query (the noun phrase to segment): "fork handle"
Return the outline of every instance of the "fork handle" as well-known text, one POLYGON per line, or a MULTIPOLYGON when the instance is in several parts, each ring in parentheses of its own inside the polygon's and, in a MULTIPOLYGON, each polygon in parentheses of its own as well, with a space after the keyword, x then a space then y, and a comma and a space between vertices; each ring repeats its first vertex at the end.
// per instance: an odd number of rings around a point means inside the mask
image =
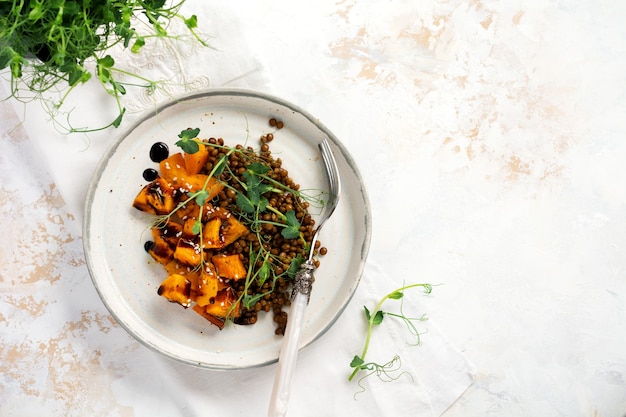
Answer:
POLYGON ((297 292, 291 306, 286 328, 281 347, 269 408, 268 417, 284 417, 286 414, 290 393, 291 383, 296 366, 296 361, 298 353, 298 345, 304 322, 305 313, 308 302, 308 295, 301 292, 297 292))

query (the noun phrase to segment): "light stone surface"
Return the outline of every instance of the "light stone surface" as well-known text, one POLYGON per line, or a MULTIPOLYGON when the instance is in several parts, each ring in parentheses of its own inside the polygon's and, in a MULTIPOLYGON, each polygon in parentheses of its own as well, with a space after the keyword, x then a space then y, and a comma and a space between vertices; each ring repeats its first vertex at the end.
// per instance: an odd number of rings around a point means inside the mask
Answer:
MULTIPOLYGON (((290 409, 293 416, 369 415, 374 416, 622 416, 626 414, 626 187, 626 28, 623 24, 626 4, 618 0, 566 2, 558 1, 322 1, 303 3, 187 0, 188 11, 200 14, 200 27, 217 49, 176 54, 176 48, 163 49, 163 65, 154 57, 127 62, 134 69, 147 59, 158 73, 169 67, 179 83, 164 95, 202 87, 239 86, 262 90, 294 102, 319 118, 345 145, 359 165, 372 205, 373 238, 365 273, 353 301, 331 331, 299 355, 290 409), (347 381, 350 359, 361 350, 364 336, 362 310, 402 284, 417 282, 438 284, 429 296, 406 292, 410 307, 430 318, 422 326, 422 347, 407 346, 410 336, 402 326, 385 322, 375 337, 371 355, 382 361, 398 352, 407 373, 388 384, 372 377, 361 382, 366 391, 347 381)), ((82 251, 82 203, 93 166, 116 130, 69 137, 55 133, 47 116, 35 103, 24 105, 0 101, 0 204, 3 239, 0 249, 0 416, 194 416, 214 414, 251 417, 266 415, 274 367, 228 373, 200 370, 174 363, 148 350, 127 334, 105 309, 91 283, 82 251)), ((129 122, 155 98, 129 95, 129 122)), ((86 86, 92 108, 83 116, 97 120, 104 98, 86 86)))

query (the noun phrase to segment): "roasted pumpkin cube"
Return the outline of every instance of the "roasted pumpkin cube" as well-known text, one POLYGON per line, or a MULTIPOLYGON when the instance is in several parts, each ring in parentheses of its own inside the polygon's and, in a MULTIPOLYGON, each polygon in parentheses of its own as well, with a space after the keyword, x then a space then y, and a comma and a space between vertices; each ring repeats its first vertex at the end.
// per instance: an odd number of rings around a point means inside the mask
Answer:
POLYGON ((188 265, 183 264, 179 262, 175 259, 171 259, 168 263, 163 266, 168 275, 174 274, 178 274, 188 276, 192 274, 199 274, 199 272, 194 268, 188 265))
POLYGON ((209 201, 216 197, 224 188, 225 184, 220 181, 214 177, 211 177, 206 187, 206 189, 209 195, 208 196, 207 201, 209 201))
POLYGON ((236 219, 233 215, 229 214, 225 220, 222 225, 221 235, 223 244, 224 247, 233 243, 248 231, 247 227, 242 223, 236 219))
POLYGON ((185 205, 178 209, 176 213, 179 218, 184 221, 189 218, 198 218, 199 214, 199 206, 192 200, 185 204, 185 205))
POLYGON ((221 330, 224 328, 225 324, 225 319, 223 318, 217 317, 207 313, 204 306, 201 306, 196 304, 192 309, 197 313, 213 324, 215 325, 221 330))
POLYGON ((199 144, 199 148, 198 151, 192 154, 186 153, 185 152, 183 156, 186 170, 188 174, 198 174, 202 169, 206 163, 208 159, 209 153, 209 148, 203 144, 199 144))
POLYGON ((164 265, 169 263, 172 258, 174 251, 172 245, 161 235, 161 230, 157 228, 153 228, 152 231, 153 244, 149 247, 148 252, 156 261, 164 265))
POLYGON ((179 263, 177 260, 173 259, 164 266, 164 268, 168 275, 177 274, 184 276, 190 283, 190 298, 194 302, 199 293, 200 271, 196 268, 186 265, 179 263))
POLYGON ((178 241, 182 235, 183 229, 183 225, 177 222, 171 221, 161 227, 156 226, 152 229, 158 229, 162 238, 164 239, 173 247, 177 246, 178 241))
POLYGON ((218 292, 214 298, 212 303, 210 303, 204 307, 207 314, 222 318, 235 318, 240 316, 240 307, 231 288, 227 288, 218 292))
POLYGON ((203 234, 204 244, 206 248, 220 249, 231 244, 248 231, 247 227, 236 219, 231 213, 224 209, 218 208, 211 214, 210 220, 207 221, 203 229, 203 234))
POLYGON ((207 201, 209 201, 219 194, 220 191, 224 188, 224 184, 213 177, 210 178, 206 175, 202 174, 195 174, 191 175, 187 175, 183 177, 182 182, 178 182, 177 187, 178 187, 187 191, 194 192, 204 189, 206 190, 208 194, 207 201))
POLYGON ((175 302, 186 308, 189 307, 191 301, 190 296, 191 283, 185 276, 178 274, 171 274, 162 282, 158 289, 158 294, 169 300, 171 302, 175 302))
POLYGON ((246 277, 247 271, 241 259, 238 254, 229 255, 220 254, 212 256, 211 260, 217 271, 217 273, 220 277, 228 279, 238 280, 246 277))
POLYGON ((133 205, 136 209, 146 212, 159 215, 170 213, 174 208, 175 201, 173 195, 174 191, 165 179, 159 177, 159 178, 148 184, 141 190, 134 200, 133 205))
POLYGON ((221 234, 221 230, 222 220, 218 217, 214 217, 205 224, 203 228, 202 234, 204 247, 208 249, 213 248, 220 248, 224 246, 222 240, 221 234))
POLYGON ((199 306, 207 306, 217 294, 219 287, 219 279, 213 265, 209 263, 206 263, 203 268, 198 280, 197 286, 198 294, 195 301, 199 306))
POLYGON ((184 178, 188 175, 185 168, 185 164, 183 156, 181 153, 175 153, 159 163, 161 177, 167 181, 171 186, 173 188, 180 188, 182 183, 184 182, 184 178))
POLYGON ((172 256, 180 262, 187 265, 194 267, 200 264, 202 260, 203 253, 198 242, 194 240, 180 238, 172 256))
POLYGON ((191 217, 190 217, 185 220, 183 227, 183 235, 188 238, 191 238, 196 235, 193 230, 197 222, 197 218, 191 217))

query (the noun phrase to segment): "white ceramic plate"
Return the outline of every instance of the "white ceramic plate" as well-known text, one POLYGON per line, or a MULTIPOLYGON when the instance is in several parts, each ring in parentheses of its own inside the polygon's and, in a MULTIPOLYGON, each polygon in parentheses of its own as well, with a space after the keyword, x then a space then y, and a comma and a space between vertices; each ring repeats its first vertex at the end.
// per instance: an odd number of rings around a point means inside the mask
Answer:
POLYGON ((318 148, 319 141, 324 137, 328 139, 337 159, 342 183, 342 193, 338 207, 321 232, 320 241, 330 250, 321 260, 306 315, 305 327, 300 340, 301 347, 308 345, 325 333, 340 315, 352 297, 359 282, 370 243, 371 224, 369 203, 357 168, 343 145, 316 119, 297 107, 274 97, 243 90, 212 90, 179 99, 163 106, 134 125, 111 147, 100 163, 88 190, 84 226, 84 248, 88 267, 97 291, 110 312, 127 331, 145 345, 172 358, 189 364, 216 369, 235 369, 261 366, 277 361, 282 337, 275 335, 272 313, 259 314, 259 322, 250 326, 228 325, 221 331, 194 312, 168 302, 157 294, 157 288, 166 275, 161 265, 154 263, 142 246, 150 238, 149 227, 154 218, 131 207, 133 199, 147 182, 141 176, 145 168, 158 168, 149 158, 150 147, 157 141, 168 143, 171 153, 180 151, 174 144, 181 129, 199 127, 201 138, 222 137, 229 146, 247 143, 258 150, 260 134, 276 131, 267 122, 273 117, 284 122, 285 127, 276 132, 270 147, 274 155, 281 158, 291 177, 304 188, 328 190, 328 182, 318 148))

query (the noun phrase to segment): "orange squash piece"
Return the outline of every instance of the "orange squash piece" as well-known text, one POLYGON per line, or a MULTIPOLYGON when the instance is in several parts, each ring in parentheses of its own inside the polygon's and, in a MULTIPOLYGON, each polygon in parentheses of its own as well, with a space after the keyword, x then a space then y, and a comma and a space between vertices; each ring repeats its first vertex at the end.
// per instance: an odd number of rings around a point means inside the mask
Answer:
POLYGON ((233 243, 248 231, 247 227, 233 216, 230 213, 224 222, 223 222, 221 235, 224 247, 233 243))
POLYGON ((200 264, 203 254, 197 241, 180 238, 178 242, 174 251, 173 256, 175 259, 182 263, 190 266, 195 267, 200 264))
POLYGON ((220 277, 228 279, 238 280, 246 277, 247 271, 238 254, 230 255, 219 254, 213 256, 211 260, 217 271, 217 273, 220 277))
POLYGON ((204 246, 209 249, 212 248, 219 248, 223 247, 220 233, 221 229, 222 221, 221 219, 216 217, 211 219, 205 224, 202 232, 203 242, 204 246))
POLYGON ((176 259, 171 259, 168 263, 163 266, 168 275, 173 274, 187 275, 193 272, 195 268, 179 263, 176 259))
POLYGON ((162 235, 161 230, 157 228, 153 228, 152 231, 153 244, 151 248, 148 249, 148 253, 152 256, 153 259, 162 264, 168 264, 172 258, 174 251, 172 247, 162 235))
POLYGON ((192 154, 186 153, 185 152, 183 156, 186 170, 188 174, 198 174, 202 169, 206 163, 208 159, 209 154, 209 150, 207 146, 203 144, 199 144, 199 148, 197 152, 192 154))
POLYGON ((225 324, 225 320, 224 318, 220 318, 207 313, 205 310, 205 307, 200 306, 196 304, 192 309, 197 313, 213 324, 215 325, 221 330, 224 328, 225 324))
POLYGON ((179 209, 178 209, 176 213, 179 218, 183 220, 190 218, 198 218, 199 214, 199 207, 194 201, 190 201, 179 209))
POLYGON ((187 175, 184 159, 182 153, 175 153, 159 163, 160 172, 161 177, 167 181, 173 188, 180 188, 184 181, 184 179, 187 175))
POLYGON ((199 306, 206 306, 216 297, 219 287, 219 279, 214 267, 210 263, 206 263, 198 280, 198 294, 195 301, 199 306))
POLYGON ((191 283, 185 276, 178 274, 171 274, 162 282, 158 289, 158 294, 169 300, 171 302, 175 302, 186 308, 190 306, 190 290, 191 283))
POLYGON ((183 227, 181 224, 173 221, 169 221, 164 227, 158 227, 156 226, 152 229, 154 234, 155 229, 159 231, 160 235, 168 244, 174 248, 182 235, 183 227))
POLYGON ((171 188, 166 180, 162 178, 158 178, 144 187, 143 188, 136 197, 132 206, 141 211, 159 215, 166 214, 172 211, 175 205, 173 194, 174 190, 171 188))
POLYGON ((206 175, 202 174, 184 175, 182 182, 178 186, 188 191, 194 192, 199 191, 203 189, 206 183, 207 184, 205 189, 208 194, 207 201, 209 201, 219 194, 220 191, 224 188, 224 184, 219 181, 213 177, 210 178, 206 175))
POLYGON ((193 229, 197 221, 197 218, 191 217, 190 217, 186 219, 184 223, 182 232, 184 236, 188 238, 192 238, 196 235, 193 231, 193 229))
POLYGON ((214 299, 213 303, 210 303, 204 307, 206 313, 220 318, 239 317, 240 315, 240 307, 238 303, 236 304, 235 296, 232 289, 228 288, 218 292, 214 299))
MULTIPOLYGON (((209 177, 205 174, 193 173, 188 172, 183 154, 177 153, 170 156, 166 159, 160 162, 161 175, 173 189, 183 189, 186 191, 194 192, 202 190, 209 177)), ((214 198, 225 186, 212 176, 207 185, 206 189, 209 194, 208 200, 214 198)))

